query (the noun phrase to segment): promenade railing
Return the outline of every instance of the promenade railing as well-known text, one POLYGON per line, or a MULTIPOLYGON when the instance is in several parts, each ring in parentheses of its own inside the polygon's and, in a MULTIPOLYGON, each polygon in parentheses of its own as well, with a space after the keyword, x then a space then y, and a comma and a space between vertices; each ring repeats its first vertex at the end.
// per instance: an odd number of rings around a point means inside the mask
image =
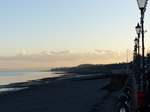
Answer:
POLYGON ((128 73, 128 77, 125 83, 123 89, 122 87, 122 92, 118 97, 118 99, 119 103, 117 108, 117 112, 138 112, 137 109, 137 96, 136 98, 137 90, 137 84, 138 86, 137 80, 134 74, 134 72, 130 71, 132 72, 128 73))

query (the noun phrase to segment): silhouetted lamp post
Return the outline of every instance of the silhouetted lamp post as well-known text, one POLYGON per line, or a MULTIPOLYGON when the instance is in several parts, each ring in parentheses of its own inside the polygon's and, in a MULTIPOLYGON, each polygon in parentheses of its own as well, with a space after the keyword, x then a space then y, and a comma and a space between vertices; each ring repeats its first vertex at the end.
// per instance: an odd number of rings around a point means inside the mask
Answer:
POLYGON ((144 48, 145 50, 144 43, 144 14, 146 10, 147 1, 149 0, 137 0, 138 5, 141 12, 141 26, 142 40, 142 67, 143 65, 142 69, 143 67, 143 72, 145 72, 145 68, 144 55, 144 48))
POLYGON ((137 46, 138 50, 138 90, 141 90, 141 86, 140 88, 141 83, 140 76, 141 78, 140 72, 141 71, 139 71, 141 66, 139 65, 141 65, 140 60, 140 47, 139 43, 141 30, 141 26, 139 24, 139 22, 135 28, 138 38, 136 38, 135 42, 136 40, 135 44, 136 43, 138 47, 137 46))
POLYGON ((138 35, 138 39, 137 37, 135 41, 137 41, 135 43, 137 44, 138 48, 138 55, 139 67, 140 70, 140 47, 139 43, 140 37, 141 28, 139 24, 139 22, 136 27, 135 27, 137 35, 138 35))
POLYGON ((146 10, 147 1, 149 0, 137 0, 138 5, 141 12, 141 26, 142 40, 142 65, 143 73, 142 82, 143 86, 142 84, 142 89, 145 93, 146 89, 146 82, 144 72, 145 74, 145 68, 144 55, 144 48, 145 50, 144 45, 144 14, 146 10))
POLYGON ((140 61, 139 48, 139 39, 137 38, 135 38, 134 43, 135 41, 135 45, 137 45, 137 50, 138 48, 137 52, 138 50, 137 59, 137 68, 138 72, 137 70, 138 74, 137 78, 138 82, 138 90, 141 90, 141 86, 140 88, 141 82, 140 77, 141 77, 140 73, 139 69, 140 71, 140 61))

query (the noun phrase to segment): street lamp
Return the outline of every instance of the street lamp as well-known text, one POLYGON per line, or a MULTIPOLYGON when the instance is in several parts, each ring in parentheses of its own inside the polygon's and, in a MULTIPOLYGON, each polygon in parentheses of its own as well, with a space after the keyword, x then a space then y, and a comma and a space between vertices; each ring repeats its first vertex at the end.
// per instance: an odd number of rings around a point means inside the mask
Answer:
POLYGON ((136 27, 135 26, 136 32, 139 36, 141 31, 141 25, 140 27, 139 22, 136 27))
POLYGON ((146 81, 144 73, 145 75, 145 68, 144 55, 144 48, 145 50, 144 45, 144 14, 146 10, 146 7, 148 0, 137 0, 138 5, 141 12, 141 26, 142 40, 142 62, 143 66, 142 64, 143 73, 142 82, 143 86, 142 84, 142 89, 145 93, 146 89, 146 81))
MULTIPOLYGON (((144 55, 144 48, 145 50, 144 45, 144 14, 146 10, 147 1, 149 0, 137 0, 138 5, 141 12, 141 26, 142 40, 142 62, 143 66, 142 69, 143 67, 143 72, 145 72, 145 68, 144 55)), ((141 28, 138 28, 139 31, 141 31, 139 29, 141 28)), ((139 27, 139 26, 138 25, 138 27, 139 27)), ((138 33, 139 33, 139 32, 138 32, 138 33)))
POLYGON ((147 1, 149 0, 137 0, 137 2, 140 10, 141 9, 145 9, 145 8, 147 4, 147 1))
POLYGON ((141 78, 140 71, 140 61, 139 48, 139 39, 137 38, 135 38, 134 43, 135 41, 135 45, 137 45, 138 52, 137 57, 137 68, 138 72, 137 70, 138 76, 137 74, 138 84, 138 90, 141 90, 141 86, 140 88, 141 83, 140 76, 141 78))
POLYGON ((141 25, 140 27, 139 22, 136 27, 135 27, 137 35, 138 35, 138 38, 136 39, 136 43, 138 47, 138 55, 139 59, 138 57, 139 65, 139 70, 140 68, 140 47, 139 43, 141 30, 141 25))
POLYGON ((141 14, 144 19, 144 13, 146 10, 146 8, 148 0, 137 0, 138 6, 141 11, 141 14))

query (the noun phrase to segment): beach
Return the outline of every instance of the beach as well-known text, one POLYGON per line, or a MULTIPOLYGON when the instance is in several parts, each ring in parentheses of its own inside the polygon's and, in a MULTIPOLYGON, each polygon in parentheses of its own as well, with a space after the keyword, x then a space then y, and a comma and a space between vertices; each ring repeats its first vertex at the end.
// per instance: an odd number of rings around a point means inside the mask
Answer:
POLYGON ((111 80, 112 79, 108 77, 104 78, 95 78, 91 77, 85 78, 87 77, 81 78, 73 78, 60 80, 48 81, 53 79, 47 78, 43 80, 41 80, 41 82, 37 84, 28 84, 27 89, 23 89, 18 91, 10 92, 5 94, 1 94, 0 97, 0 111, 3 112, 116 112, 118 103, 117 98, 118 96, 121 92, 121 90, 117 90, 113 91, 108 89, 104 87, 110 84, 111 80))

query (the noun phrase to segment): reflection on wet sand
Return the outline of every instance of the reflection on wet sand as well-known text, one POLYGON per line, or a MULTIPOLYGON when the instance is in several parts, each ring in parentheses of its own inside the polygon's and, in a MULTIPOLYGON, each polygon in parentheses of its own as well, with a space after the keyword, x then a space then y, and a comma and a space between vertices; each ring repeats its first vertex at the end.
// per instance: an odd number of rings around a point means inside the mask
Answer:
POLYGON ((50 72, 42 72, 36 75, 32 74, 34 75, 30 75, 16 76, 12 76, 4 77, 0 77, 0 85, 4 85, 12 83, 25 82, 29 81, 30 80, 35 80, 45 78, 58 77, 62 75, 63 74, 57 74, 50 72))
POLYGON ((1 94, 5 93, 4 94, 8 92, 21 90, 22 89, 27 89, 29 87, 38 85, 49 82, 51 78, 52 79, 55 79, 55 77, 59 77, 63 75, 64 74, 60 74, 56 73, 58 74, 51 72, 41 72, 37 73, 33 72, 32 75, 25 75, 17 76, 19 75, 15 76, 8 76, 4 77, 4 76, 2 77, 1 75, 0 80, 0 94, 1 94))

